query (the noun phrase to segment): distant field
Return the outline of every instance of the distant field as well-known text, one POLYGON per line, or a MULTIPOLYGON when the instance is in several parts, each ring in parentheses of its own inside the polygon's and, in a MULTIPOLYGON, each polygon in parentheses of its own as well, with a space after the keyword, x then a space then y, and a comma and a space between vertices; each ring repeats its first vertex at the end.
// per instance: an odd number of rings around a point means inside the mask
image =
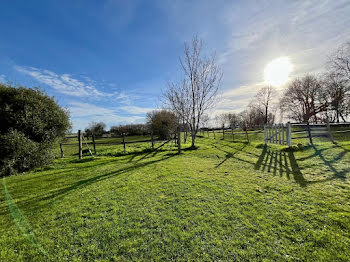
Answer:
MULTIPOLYGON (((123 145, 97 145, 97 156, 91 158, 85 150, 83 160, 78 161, 76 139, 69 140, 74 145, 64 146, 65 157, 57 159, 51 167, 3 179, 0 194, 0 261, 167 261, 218 261, 222 260, 259 261, 349 261, 350 253, 350 140, 348 135, 336 135, 336 146, 326 140, 315 140, 315 145, 308 145, 306 140, 301 141, 305 146, 300 149, 288 150, 285 146, 271 145, 263 147, 263 133, 249 133, 249 145, 244 134, 235 134, 233 142, 231 134, 225 133, 225 141, 219 131, 214 141, 212 133, 198 136, 198 150, 190 150, 190 139, 183 147, 183 154, 177 155, 177 149, 169 143, 162 146, 161 142, 156 143, 155 150, 151 151, 151 143, 140 142, 127 145, 127 154, 123 153, 123 145)), ((134 137, 132 141, 141 141, 146 137, 134 137)))

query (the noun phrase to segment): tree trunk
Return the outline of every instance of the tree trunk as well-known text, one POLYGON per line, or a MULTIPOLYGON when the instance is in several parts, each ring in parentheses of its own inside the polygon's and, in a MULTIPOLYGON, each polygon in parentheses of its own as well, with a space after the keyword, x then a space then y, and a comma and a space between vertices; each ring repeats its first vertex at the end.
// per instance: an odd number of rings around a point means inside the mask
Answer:
POLYGON ((192 132, 191 133, 192 138, 191 147, 194 148, 195 146, 196 133, 194 131, 192 132))

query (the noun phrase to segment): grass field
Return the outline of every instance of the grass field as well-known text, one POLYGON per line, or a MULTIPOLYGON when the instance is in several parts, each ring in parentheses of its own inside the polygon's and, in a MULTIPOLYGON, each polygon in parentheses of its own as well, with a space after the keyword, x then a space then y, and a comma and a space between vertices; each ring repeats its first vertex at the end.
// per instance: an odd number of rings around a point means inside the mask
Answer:
POLYGON ((83 160, 78 160, 75 146, 65 146, 65 158, 56 160, 52 166, 25 174, 3 178, 0 193, 0 261, 168 261, 228 261, 349 261, 350 253, 350 143, 347 138, 335 145, 326 141, 315 141, 315 145, 306 145, 302 148, 289 150, 285 147, 273 145, 264 148, 260 134, 250 135, 251 143, 247 143, 244 137, 236 136, 234 143, 228 133, 223 141, 219 133, 216 140, 206 135, 198 137, 198 150, 190 150, 190 141, 183 146, 183 153, 177 156, 175 148, 167 144, 151 152, 149 143, 128 144, 126 154, 122 154, 122 145, 98 145, 96 158, 88 157, 86 151, 83 160))

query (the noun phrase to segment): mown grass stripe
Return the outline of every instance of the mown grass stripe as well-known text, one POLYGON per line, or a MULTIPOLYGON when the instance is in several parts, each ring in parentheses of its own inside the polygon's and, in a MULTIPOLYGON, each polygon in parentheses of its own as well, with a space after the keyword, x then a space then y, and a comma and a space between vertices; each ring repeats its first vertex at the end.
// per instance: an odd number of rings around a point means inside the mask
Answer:
POLYGON ((47 252, 45 250, 40 244, 37 239, 32 229, 28 220, 15 203, 8 190, 6 184, 6 180, 7 179, 3 178, 3 183, 5 194, 6 199, 10 212, 17 227, 24 237, 25 238, 36 248, 42 253, 47 256, 48 256, 47 252))

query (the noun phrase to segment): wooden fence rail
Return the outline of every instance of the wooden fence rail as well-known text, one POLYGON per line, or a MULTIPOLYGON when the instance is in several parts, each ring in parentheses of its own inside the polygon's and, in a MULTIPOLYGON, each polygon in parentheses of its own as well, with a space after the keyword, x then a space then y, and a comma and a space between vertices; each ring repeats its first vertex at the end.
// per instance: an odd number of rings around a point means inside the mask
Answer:
POLYGON ((302 123, 290 123, 284 124, 264 125, 264 134, 265 144, 271 143, 278 144, 287 144, 289 147, 292 146, 292 140, 304 139, 308 139, 311 144, 313 144, 313 138, 317 138, 322 137, 329 139, 333 143, 335 143, 333 133, 346 133, 350 132, 350 130, 331 130, 331 126, 341 127, 346 126, 350 126, 350 123, 329 123, 328 121, 325 123, 316 124, 302 123), (292 130, 292 128, 296 128, 296 130, 292 130))
MULTIPOLYGON (((164 140, 154 137, 153 133, 150 134, 150 139, 145 139, 133 141, 127 141, 127 137, 125 133, 120 137, 112 137, 114 138, 106 137, 102 137, 95 141, 95 137, 96 136, 92 135, 92 142, 86 140, 81 130, 79 130, 75 136, 69 135, 71 136, 66 136, 64 140, 59 144, 61 153, 61 157, 64 157, 63 146, 78 146, 78 155, 81 160, 83 156, 83 144, 85 145, 90 155, 93 156, 92 152, 89 146, 93 145, 94 155, 96 155, 96 145, 103 145, 107 146, 112 145, 123 145, 123 152, 126 153, 128 144, 146 143, 150 143, 152 150, 155 150, 155 142, 164 142, 164 140), (106 142, 102 141, 98 142, 100 140, 104 140, 115 139, 117 138, 121 138, 121 142, 110 142, 106 141, 106 142), (67 141, 64 143, 63 141, 67 139, 71 139, 73 138, 77 138, 78 144, 67 141)), ((181 143, 180 139, 176 139, 181 135, 181 131, 177 131, 177 132, 170 134, 170 138, 166 140, 167 141, 161 145, 171 142, 171 146, 175 140, 175 144, 178 148, 178 153, 181 153, 181 143)))

